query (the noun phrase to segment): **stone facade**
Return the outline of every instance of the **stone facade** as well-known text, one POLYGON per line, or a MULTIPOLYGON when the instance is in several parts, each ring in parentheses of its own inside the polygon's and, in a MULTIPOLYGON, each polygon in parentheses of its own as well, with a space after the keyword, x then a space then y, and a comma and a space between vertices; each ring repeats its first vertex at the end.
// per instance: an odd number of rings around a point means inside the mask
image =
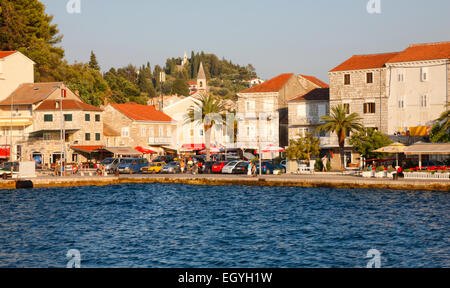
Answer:
POLYGON ((175 122, 136 121, 136 120, 130 118, 109 104, 104 107, 104 121, 115 130, 120 133, 120 137, 112 136, 106 136, 106 141, 110 144, 114 144, 114 147, 129 147, 133 148, 137 146, 155 148, 153 149, 160 153, 164 153, 160 146, 173 146, 173 137, 176 130, 176 126, 175 122))
POLYGON ((371 127, 376 128, 382 132, 387 134, 388 126, 388 111, 387 107, 388 101, 386 90, 386 68, 378 69, 356 70, 350 71, 330 72, 330 107, 341 105, 348 105, 349 109, 349 113, 358 113, 362 120, 362 124, 366 127, 371 127), (364 106, 373 103, 375 111, 368 111, 373 108, 366 107, 366 112, 364 106), (368 76, 371 72, 372 78, 372 83, 368 83, 368 76), (350 84, 345 84, 345 77, 350 77, 350 84))

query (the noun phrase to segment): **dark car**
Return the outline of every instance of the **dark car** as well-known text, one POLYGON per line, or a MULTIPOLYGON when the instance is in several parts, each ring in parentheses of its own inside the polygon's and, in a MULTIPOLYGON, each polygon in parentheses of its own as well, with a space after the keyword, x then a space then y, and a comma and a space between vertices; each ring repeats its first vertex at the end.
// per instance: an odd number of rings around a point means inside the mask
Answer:
POLYGON ((122 174, 123 173, 129 174, 140 173, 141 169, 148 166, 149 164, 148 160, 144 158, 123 158, 117 168, 117 171, 122 174))
POLYGON ((239 162, 236 166, 232 171, 232 174, 247 174, 248 172, 248 170, 249 162, 239 162))
POLYGON ((175 157, 176 156, 169 155, 165 155, 167 156, 159 156, 154 160, 151 162, 158 163, 162 162, 166 163, 169 163, 174 161, 175 157))
POLYGON ((206 174, 210 174, 212 173, 212 169, 213 165, 217 162, 213 161, 208 161, 210 162, 205 162, 203 165, 202 173, 206 174))
MULTIPOLYGON (((265 175, 273 174, 274 172, 274 170, 281 170, 282 174, 286 172, 286 167, 280 164, 281 165, 275 165, 272 163, 268 161, 263 161, 262 164, 262 174, 267 174, 265 175)), ((257 173, 259 173, 259 162, 256 163, 257 173)))

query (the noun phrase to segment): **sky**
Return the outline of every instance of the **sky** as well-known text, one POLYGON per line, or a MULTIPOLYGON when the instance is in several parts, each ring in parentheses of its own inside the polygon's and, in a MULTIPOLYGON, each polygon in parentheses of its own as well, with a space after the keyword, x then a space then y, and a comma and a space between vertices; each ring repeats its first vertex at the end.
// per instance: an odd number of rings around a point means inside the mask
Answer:
POLYGON ((57 24, 64 37, 61 44, 66 52, 66 59, 70 62, 88 62, 91 49, 95 52, 103 71, 132 64, 140 66, 148 61, 153 65, 164 65, 167 58, 180 57, 187 51, 189 57, 192 50, 215 54, 220 58, 224 57, 240 65, 252 64, 261 78, 268 79, 283 73, 292 73, 313 75, 328 83, 328 71, 355 54, 379 53, 401 51, 415 43, 450 41, 450 0, 381 0, 381 13, 370 14, 367 10, 367 0, 223 0, 80 0, 81 13, 68 13, 66 8, 67 2, 76 0, 41 0, 46 6, 46 12, 54 16, 53 23, 57 24))

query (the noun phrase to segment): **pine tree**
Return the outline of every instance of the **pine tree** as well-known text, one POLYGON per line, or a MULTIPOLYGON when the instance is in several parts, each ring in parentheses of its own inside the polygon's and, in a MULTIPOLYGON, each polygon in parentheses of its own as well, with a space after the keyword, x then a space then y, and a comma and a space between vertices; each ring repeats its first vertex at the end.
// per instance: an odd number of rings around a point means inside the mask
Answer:
POLYGON ((92 50, 91 52, 90 60, 89 64, 89 68, 99 71, 100 71, 100 67, 97 60, 96 56, 92 50))

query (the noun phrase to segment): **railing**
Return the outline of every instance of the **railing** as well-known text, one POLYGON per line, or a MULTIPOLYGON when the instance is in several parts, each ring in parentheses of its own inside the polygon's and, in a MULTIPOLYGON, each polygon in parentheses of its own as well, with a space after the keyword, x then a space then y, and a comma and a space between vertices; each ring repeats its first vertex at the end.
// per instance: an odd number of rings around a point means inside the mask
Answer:
MULTIPOLYGON (((320 145, 323 146, 339 146, 339 142, 337 136, 330 136, 328 137, 320 137, 320 145)), ((351 146, 349 143, 348 139, 346 139, 345 143, 345 147, 349 147, 351 146)))
POLYGON ((436 173, 418 172, 405 172, 404 174, 406 179, 443 179, 450 180, 450 173, 436 173))
POLYGON ((148 140, 149 143, 147 144, 152 145, 158 145, 171 144, 172 142, 172 138, 166 137, 162 137, 154 138, 150 137, 148 140))
POLYGON ((319 125, 325 123, 324 121, 319 118, 321 117, 292 117, 290 120, 290 125, 319 125))

